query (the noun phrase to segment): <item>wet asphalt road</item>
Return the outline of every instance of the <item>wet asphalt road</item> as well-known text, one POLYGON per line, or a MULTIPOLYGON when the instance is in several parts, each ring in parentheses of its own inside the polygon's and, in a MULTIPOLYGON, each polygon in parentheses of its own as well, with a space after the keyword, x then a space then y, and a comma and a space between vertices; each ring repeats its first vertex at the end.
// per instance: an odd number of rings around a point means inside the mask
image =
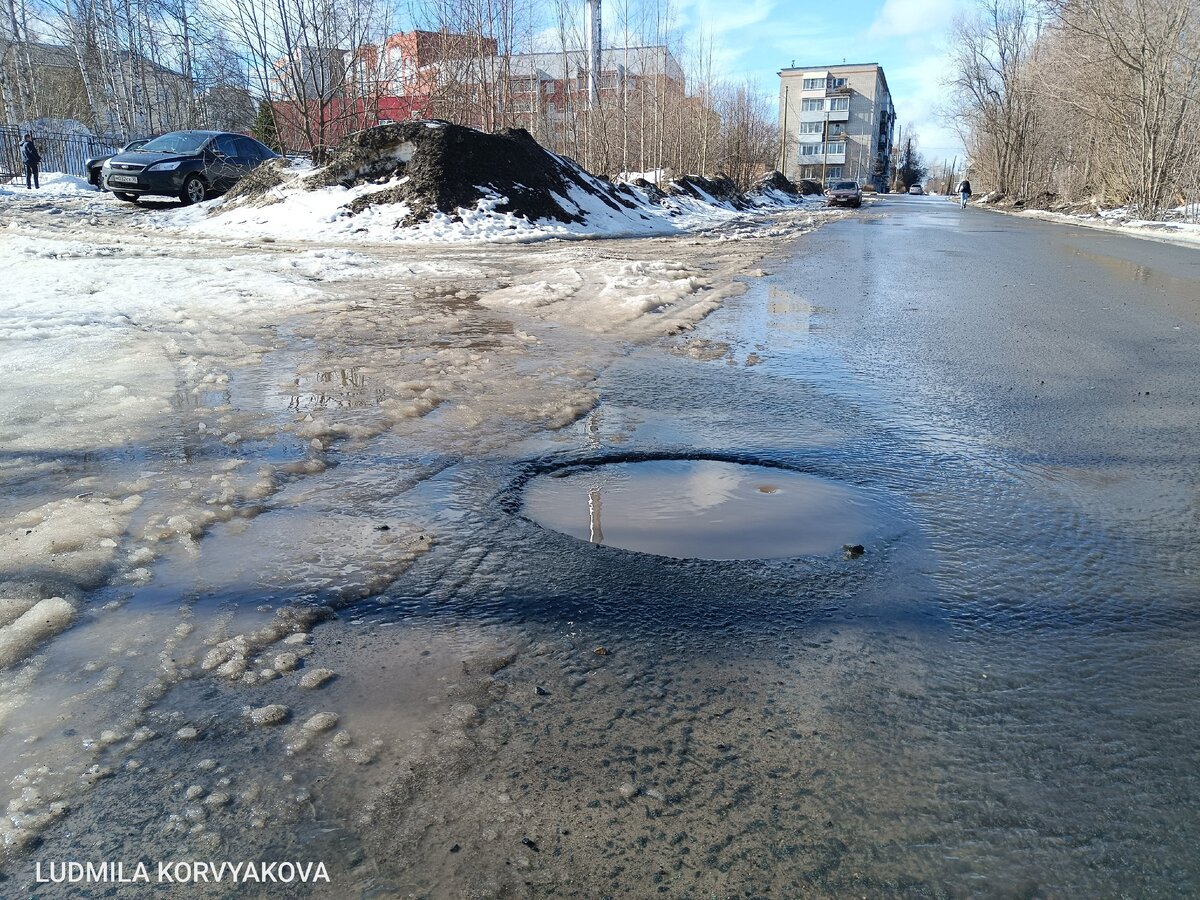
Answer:
MULTIPOLYGON (((677 896, 1180 896, 1200 892, 1200 764, 1197 642, 1200 638, 1200 384, 1200 254, 1195 250, 958 207, 940 198, 886 197, 862 213, 782 246, 744 296, 728 302, 697 329, 694 338, 730 347, 726 358, 704 361, 639 349, 601 375, 599 408, 565 436, 513 450, 542 466, 684 457, 784 466, 874 491, 883 515, 862 559, 816 558, 779 562, 671 560, 593 547, 514 518, 489 495, 512 471, 463 466, 446 473, 464 539, 398 586, 459 615, 494 617, 540 634, 585 633, 592 642, 616 648, 627 682, 611 717, 586 685, 536 714, 549 742, 528 731, 490 767, 541 773, 562 765, 573 772, 568 794, 546 780, 522 794, 553 823, 609 845, 599 857, 561 845, 573 873, 590 872, 609 896, 642 896, 668 872, 677 896), (648 752, 671 729, 622 716, 645 705, 652 713, 698 715, 707 725, 685 729, 690 750, 660 768, 627 770, 677 793, 666 814, 693 849, 692 866, 658 830, 616 810, 598 814, 574 805, 575 792, 603 797, 623 752, 648 752), (742 711, 736 724, 702 701, 700 695, 742 711)), ((496 720, 521 714, 518 703, 488 712, 496 720)))
MULTIPOLYGON (((374 858, 394 867, 377 895, 461 896, 482 883, 478 896, 877 897, 1193 896, 1200 892, 1200 701, 1200 546, 1200 356, 1200 251, 957 207, 940 198, 889 197, 782 247, 747 290, 682 338, 729 344, 728 358, 700 359, 643 346, 600 373, 598 408, 574 426, 451 465, 397 501, 443 514, 444 542, 374 605, 363 603, 360 626, 483 624, 513 635, 521 655, 499 674, 509 693, 484 703, 465 750, 430 760, 452 777, 422 781, 417 803, 383 804, 366 840, 374 858), (831 556, 771 561, 675 560, 595 546, 539 528, 519 514, 521 478, 556 466, 668 456, 780 466, 847 482, 878 497, 881 531, 860 560, 831 556), (627 780, 646 792, 628 803, 617 790, 627 780), (529 835, 542 850, 526 853, 516 836, 529 835)), ((292 835, 316 858, 343 856, 305 824, 292 835)))

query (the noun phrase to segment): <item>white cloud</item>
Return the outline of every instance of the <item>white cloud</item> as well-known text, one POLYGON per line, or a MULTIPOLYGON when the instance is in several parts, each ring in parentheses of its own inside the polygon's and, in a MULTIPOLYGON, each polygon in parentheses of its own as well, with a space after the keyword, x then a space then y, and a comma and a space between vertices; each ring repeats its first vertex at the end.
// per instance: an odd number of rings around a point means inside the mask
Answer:
POLYGON ((960 0, 886 0, 868 31, 868 38, 885 39, 891 37, 902 37, 943 30, 950 21, 960 4, 960 0))
POLYGON ((742 30, 766 21, 772 14, 778 4, 777 0, 747 0, 737 3, 731 3, 726 0, 681 0, 677 6, 680 16, 680 25, 686 29, 698 28, 713 35, 724 35, 742 30))
POLYGON ((914 129, 919 136, 919 144, 929 161, 963 155, 961 142, 954 129, 942 120, 941 111, 946 99, 945 81, 950 71, 951 62, 940 41, 926 48, 924 55, 886 73, 900 124, 914 129))

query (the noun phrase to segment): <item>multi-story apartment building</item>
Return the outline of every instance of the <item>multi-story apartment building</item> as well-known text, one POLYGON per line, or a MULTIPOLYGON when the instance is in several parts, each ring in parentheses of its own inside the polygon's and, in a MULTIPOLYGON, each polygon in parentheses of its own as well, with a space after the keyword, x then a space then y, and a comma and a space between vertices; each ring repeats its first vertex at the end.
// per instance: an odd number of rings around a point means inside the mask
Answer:
POLYGON ((882 189, 887 185, 895 116, 894 108, 884 72, 877 63, 818 67, 789 67, 780 71, 780 127, 781 131, 780 170, 791 179, 807 178, 824 182, 841 178, 855 179, 882 189))

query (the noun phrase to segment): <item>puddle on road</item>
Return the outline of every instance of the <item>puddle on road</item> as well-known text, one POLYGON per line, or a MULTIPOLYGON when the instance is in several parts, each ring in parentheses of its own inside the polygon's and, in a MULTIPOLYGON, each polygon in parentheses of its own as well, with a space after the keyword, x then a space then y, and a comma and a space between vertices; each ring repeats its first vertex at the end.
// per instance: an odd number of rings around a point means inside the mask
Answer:
POLYGON ((597 544, 669 557, 726 560, 828 555, 841 552, 845 545, 866 544, 880 516, 868 498, 855 488, 828 479, 780 468, 709 460, 665 459, 611 464, 545 474, 532 480, 525 489, 523 513, 539 525, 597 544))

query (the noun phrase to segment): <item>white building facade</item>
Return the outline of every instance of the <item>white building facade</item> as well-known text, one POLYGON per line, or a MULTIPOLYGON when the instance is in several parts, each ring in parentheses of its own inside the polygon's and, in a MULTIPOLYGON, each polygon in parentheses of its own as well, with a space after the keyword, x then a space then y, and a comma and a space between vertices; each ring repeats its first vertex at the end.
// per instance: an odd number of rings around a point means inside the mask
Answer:
POLYGON ((780 70, 780 170, 791 179, 809 178, 823 183, 850 178, 883 190, 887 185, 895 119, 895 112, 884 72, 877 63, 818 67, 791 67, 780 70))

